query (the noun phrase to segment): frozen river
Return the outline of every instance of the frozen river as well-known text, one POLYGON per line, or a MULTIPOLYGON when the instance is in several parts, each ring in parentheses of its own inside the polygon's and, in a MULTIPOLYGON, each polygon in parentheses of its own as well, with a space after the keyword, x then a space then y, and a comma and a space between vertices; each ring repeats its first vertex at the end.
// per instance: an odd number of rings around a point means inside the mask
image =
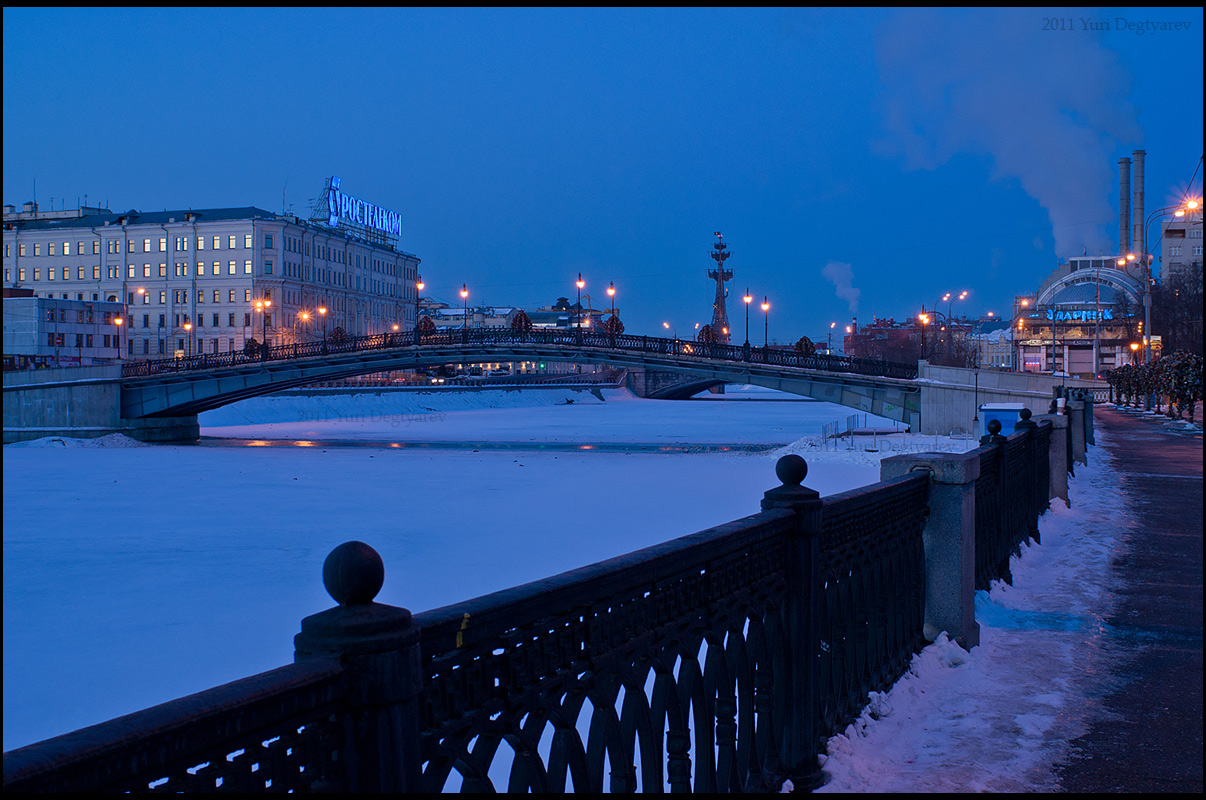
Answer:
POLYGON ((642 401, 621 390, 415 394, 262 398, 202 415, 203 434, 257 441, 328 442, 330 446, 86 446, 70 441, 4 447, 4 750, 19 746, 288 663, 301 618, 333 605, 320 584, 321 561, 340 542, 358 538, 379 550, 387 566, 379 601, 422 611, 563 571, 757 512, 762 492, 774 486, 775 446, 793 443, 812 464, 807 484, 826 495, 878 480, 878 453, 816 448, 820 426, 854 413, 841 407, 757 391, 691 401, 642 401), (717 450, 723 445, 762 446, 762 452, 717 450))

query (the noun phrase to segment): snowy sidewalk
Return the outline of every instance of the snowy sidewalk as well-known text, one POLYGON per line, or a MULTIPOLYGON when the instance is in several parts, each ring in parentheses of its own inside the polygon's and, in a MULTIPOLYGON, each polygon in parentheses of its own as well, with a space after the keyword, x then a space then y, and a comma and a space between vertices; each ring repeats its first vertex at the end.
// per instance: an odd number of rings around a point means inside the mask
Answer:
POLYGON ((1097 428, 1108 436, 1107 450, 1122 465, 1120 491, 1127 496, 1138 524, 1122 544, 1110 570, 1117 601, 1108 619, 1107 648, 1130 656, 1111 670, 1117 688, 1104 698, 1103 714, 1093 724, 1091 731, 1072 743, 1071 760, 1057 771, 1061 789, 1072 792, 1201 792, 1203 788, 1202 491, 1203 457, 1201 432, 1189 435, 1170 429, 1166 419, 1108 409, 1097 412, 1097 428))
MULTIPOLYGON (((1165 479, 1162 500, 1139 502, 1136 472, 1167 472, 1175 468, 1161 457, 1161 468, 1137 462, 1134 450, 1146 447, 1127 434, 1134 424, 1105 409, 1097 425, 1098 447, 1090 448, 1088 467, 1078 465, 1070 486, 1072 507, 1057 501, 1040 522, 1042 545, 1028 545, 1012 565, 1014 585, 999 583, 975 596, 982 643, 968 653, 942 637, 916 656, 909 672, 886 694, 874 694, 860 719, 829 741, 823 767, 828 783, 817 791, 916 792, 947 791, 1094 791, 1111 783, 1136 792, 1155 785, 1126 779, 1145 771, 1167 773, 1175 750, 1197 764, 1197 788, 1201 789, 1201 439, 1169 437, 1197 448, 1197 521, 1186 510, 1182 489, 1165 479), (1167 674, 1135 645, 1125 618, 1137 577, 1129 574, 1139 555, 1148 552, 1155 523, 1148 518, 1153 506, 1162 504, 1169 514, 1185 515, 1174 525, 1196 536, 1196 574, 1182 595, 1170 600, 1186 616, 1197 615, 1197 639, 1180 639, 1190 660, 1196 654, 1196 676, 1181 685, 1181 674, 1167 674), (1120 713, 1141 724, 1163 746, 1156 750, 1103 749, 1088 745, 1104 723, 1120 713), (1151 707, 1140 706, 1129 687, 1139 669, 1153 687, 1151 707), (1072 784, 1074 773, 1101 778, 1101 784, 1072 784), (1115 753, 1129 757, 1130 772, 1116 767, 1115 753), (1074 755, 1088 759, 1059 770, 1074 755)), ((1146 623, 1169 619, 1169 613, 1146 609, 1146 623)), ((1190 781, 1160 788, 1194 789, 1190 781)), ((1186 561, 1193 555, 1189 540, 1184 545, 1186 561)))

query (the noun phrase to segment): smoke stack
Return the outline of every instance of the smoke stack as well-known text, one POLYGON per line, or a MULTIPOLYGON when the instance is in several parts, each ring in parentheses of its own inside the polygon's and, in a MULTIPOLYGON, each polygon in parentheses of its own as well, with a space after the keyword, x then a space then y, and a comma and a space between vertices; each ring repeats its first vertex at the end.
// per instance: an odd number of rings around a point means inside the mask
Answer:
POLYGON ((1134 161, 1133 213, 1132 217, 1134 233, 1132 239, 1132 243, 1138 254, 1146 254, 1147 250, 1146 246, 1144 226, 1144 165, 1145 151, 1136 149, 1133 153, 1134 161))
POLYGON ((1120 200, 1119 233, 1119 254, 1125 256, 1131 250, 1131 159, 1125 157, 1119 160, 1120 200))

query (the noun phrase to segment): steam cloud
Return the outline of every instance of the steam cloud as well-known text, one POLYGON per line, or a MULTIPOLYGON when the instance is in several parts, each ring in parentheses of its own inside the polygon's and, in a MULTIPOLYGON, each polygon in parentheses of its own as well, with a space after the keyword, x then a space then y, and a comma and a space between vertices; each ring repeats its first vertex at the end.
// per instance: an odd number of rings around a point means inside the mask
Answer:
POLYGON ((1118 218, 1111 201, 1117 194, 1114 165, 1124 152, 1120 142, 1141 143, 1142 137, 1129 96, 1130 74, 1117 55, 1099 44, 1100 35, 1089 31, 1066 36, 1043 30, 1045 11, 1001 9, 991 11, 957 12, 912 9, 896 16, 878 32, 877 58, 883 86, 886 127, 892 136, 885 149, 904 158, 910 169, 933 169, 959 153, 979 153, 991 156, 995 179, 1013 178, 1049 212, 1058 255, 1066 256, 1117 248, 1108 232, 1118 218))
POLYGON ((856 314, 861 290, 853 287, 853 272, 850 264, 835 261, 831 261, 823 269, 821 274, 835 285, 835 292, 838 297, 847 301, 852 314, 856 314))

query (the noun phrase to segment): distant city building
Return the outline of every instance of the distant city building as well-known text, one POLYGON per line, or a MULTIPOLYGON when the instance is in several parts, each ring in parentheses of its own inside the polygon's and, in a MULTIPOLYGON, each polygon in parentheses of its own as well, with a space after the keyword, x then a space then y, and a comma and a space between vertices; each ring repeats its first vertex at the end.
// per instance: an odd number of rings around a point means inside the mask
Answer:
POLYGON ((1164 223, 1160 249, 1160 275, 1163 282, 1167 282, 1170 277, 1189 268, 1197 268, 1199 276, 1203 265, 1203 214, 1200 208, 1181 217, 1171 217, 1164 223))
POLYGON ((1135 262, 1119 267, 1120 256, 1086 257, 1067 259, 1042 283, 1032 298, 1018 298, 1012 329, 1017 352, 1015 362, 1021 371, 1044 372, 1061 372, 1076 376, 1091 376, 1130 362, 1134 354, 1129 344, 1141 341, 1143 335, 1143 271, 1135 262))
POLYGON ((69 300, 35 297, 31 290, 5 289, 3 301, 3 361, 5 369, 87 365, 115 361, 120 358, 125 337, 124 307, 121 303, 112 302, 69 300))
POLYGON ((419 258, 399 250, 391 233, 401 224, 397 216, 339 194, 329 184, 328 192, 343 213, 382 222, 382 232, 337 217, 306 220, 253 207, 117 213, 94 207, 45 212, 28 202, 20 213, 10 204, 3 208, 3 287, 31 289, 37 297, 82 302, 116 302, 126 306, 131 323, 125 333, 125 358, 170 358, 182 338, 193 352, 215 353, 242 349, 248 340, 266 338, 272 344, 314 340, 339 328, 348 336, 388 332, 395 325, 410 331, 417 320, 415 305, 419 258), (255 302, 269 300, 268 313, 257 312, 255 302))

